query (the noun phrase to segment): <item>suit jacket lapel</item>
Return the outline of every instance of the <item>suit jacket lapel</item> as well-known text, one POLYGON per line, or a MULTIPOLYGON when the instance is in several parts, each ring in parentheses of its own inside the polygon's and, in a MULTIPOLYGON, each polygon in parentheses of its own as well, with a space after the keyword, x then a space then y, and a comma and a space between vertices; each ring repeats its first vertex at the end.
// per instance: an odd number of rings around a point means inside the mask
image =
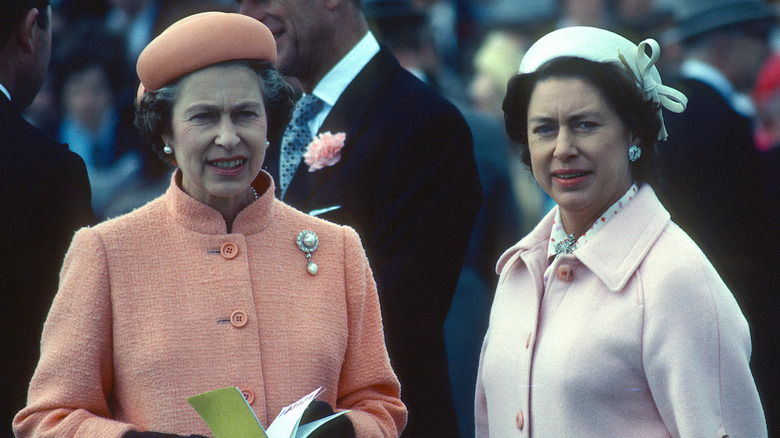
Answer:
MULTIPOLYGON (((381 47, 380 52, 369 62, 344 91, 330 112, 317 133, 328 132, 334 133, 344 132, 346 136, 345 144, 342 150, 342 161, 347 160, 352 150, 357 143, 365 127, 363 121, 364 116, 370 107, 376 104, 381 104, 381 95, 379 91, 386 80, 401 67, 386 47, 381 47)), ((315 193, 340 166, 341 161, 333 166, 313 172, 308 172, 308 166, 302 162, 293 177, 284 198, 286 203, 306 211, 309 203, 315 193)), ((278 150, 274 155, 278 170, 278 150)))

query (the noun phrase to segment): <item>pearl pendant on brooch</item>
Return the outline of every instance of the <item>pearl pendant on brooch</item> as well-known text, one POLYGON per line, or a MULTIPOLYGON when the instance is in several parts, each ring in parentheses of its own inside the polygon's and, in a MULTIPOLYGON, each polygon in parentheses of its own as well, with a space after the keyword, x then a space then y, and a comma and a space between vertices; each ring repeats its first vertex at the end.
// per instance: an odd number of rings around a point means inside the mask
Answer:
POLYGON ((312 231, 306 230, 299 233, 297 240, 297 245, 301 251, 305 252, 307 259, 307 272, 311 275, 316 275, 318 271, 318 265, 312 261, 312 254, 318 247, 319 243, 318 236, 312 231))

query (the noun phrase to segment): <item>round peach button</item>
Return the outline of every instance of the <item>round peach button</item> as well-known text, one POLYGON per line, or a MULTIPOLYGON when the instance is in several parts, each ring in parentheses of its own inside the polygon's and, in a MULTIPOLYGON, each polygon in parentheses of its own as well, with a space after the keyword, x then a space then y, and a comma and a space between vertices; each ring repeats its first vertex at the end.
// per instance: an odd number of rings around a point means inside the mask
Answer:
POLYGON ((524 415, 522 410, 520 410, 517 415, 516 418, 516 425, 519 430, 522 431, 524 427, 524 415))
POLYGON ((556 274, 557 278, 562 281, 566 282, 570 282, 572 279, 573 273, 571 267, 567 265, 562 265, 558 267, 556 274))
POLYGON ((230 318, 230 322, 233 326, 237 328, 241 328, 245 326, 248 322, 248 317, 245 311, 240 310, 236 310, 231 314, 230 318))
POLYGON ((241 389, 241 392, 244 398, 246 399, 247 403, 252 404, 255 398, 255 396, 252 390, 248 389, 241 389))
POLYGON ((235 258, 238 254, 239 250, 237 245, 231 242, 227 242, 222 245, 220 252, 222 257, 229 260, 235 258))

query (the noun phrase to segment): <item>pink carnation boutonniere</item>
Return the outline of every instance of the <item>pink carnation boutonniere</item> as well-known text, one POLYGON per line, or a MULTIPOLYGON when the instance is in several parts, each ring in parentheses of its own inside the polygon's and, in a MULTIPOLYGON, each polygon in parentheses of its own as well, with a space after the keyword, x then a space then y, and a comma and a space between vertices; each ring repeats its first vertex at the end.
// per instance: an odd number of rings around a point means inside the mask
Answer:
POLYGON ((303 156, 305 162, 309 167, 309 172, 313 172, 335 164, 341 159, 341 149, 343 148, 346 137, 345 133, 332 134, 329 132, 324 132, 315 137, 309 144, 303 156))

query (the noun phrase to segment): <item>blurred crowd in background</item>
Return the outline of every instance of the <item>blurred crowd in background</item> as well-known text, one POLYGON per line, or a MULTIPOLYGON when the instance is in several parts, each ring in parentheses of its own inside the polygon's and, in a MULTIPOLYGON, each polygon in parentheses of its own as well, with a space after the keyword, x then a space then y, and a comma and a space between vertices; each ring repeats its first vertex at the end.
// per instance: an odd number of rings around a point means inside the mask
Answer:
MULTIPOLYGON (((662 0, 363 0, 363 9, 378 40, 387 46, 403 65, 458 106, 472 129, 484 199, 447 327, 453 389, 464 436, 473 431, 473 395, 478 357, 496 278, 493 266, 502 252, 530 231, 553 205, 518 158, 504 133, 502 103, 508 78, 515 74, 526 49, 540 36, 556 28, 581 24, 613 30, 636 43, 650 36, 659 41, 662 49, 658 66, 665 84, 678 79, 684 51, 674 29, 680 8, 685 8, 686 1, 662 0)), ((133 102, 139 85, 134 66, 141 49, 163 29, 181 17, 206 10, 237 11, 235 0, 54 0, 53 6, 53 37, 52 60, 47 81, 34 103, 25 111, 27 119, 76 151, 86 162, 93 195, 93 207, 100 220, 128 212, 163 193, 169 184, 171 168, 157 157, 133 127, 133 102)), ((753 122, 755 153, 765 168, 770 224, 780 224, 780 158, 780 35, 773 29, 769 36, 769 51, 746 84, 737 84, 734 100, 753 122)), ((770 3, 780 11, 780 2, 770 3)))

